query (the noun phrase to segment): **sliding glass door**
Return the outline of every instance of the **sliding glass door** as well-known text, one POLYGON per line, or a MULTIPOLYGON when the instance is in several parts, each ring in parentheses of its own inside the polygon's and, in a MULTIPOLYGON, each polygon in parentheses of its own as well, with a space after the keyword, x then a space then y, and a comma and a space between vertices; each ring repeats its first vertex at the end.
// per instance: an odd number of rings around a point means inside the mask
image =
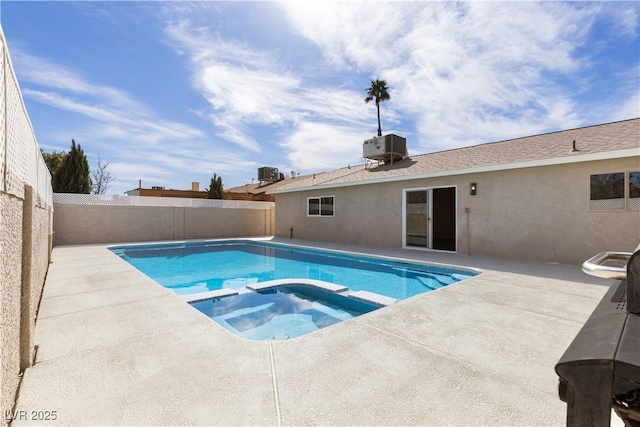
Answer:
POLYGON ((456 251, 456 192, 455 187, 441 187, 437 188, 411 189, 405 190, 404 219, 404 244, 408 247, 418 247, 431 249, 456 251))
POLYGON ((421 247, 428 248, 429 239, 429 235, 428 231, 429 227, 429 205, 428 201, 429 195, 428 190, 406 191, 405 219, 406 223, 406 246, 421 247))

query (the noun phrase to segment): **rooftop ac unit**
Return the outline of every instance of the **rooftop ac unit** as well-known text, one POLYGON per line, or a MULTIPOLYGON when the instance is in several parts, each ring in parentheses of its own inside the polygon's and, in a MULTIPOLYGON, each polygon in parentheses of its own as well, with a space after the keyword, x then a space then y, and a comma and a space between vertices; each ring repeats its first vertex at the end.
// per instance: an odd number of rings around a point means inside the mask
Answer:
POLYGON ((278 168, 272 167, 262 167, 258 169, 258 181, 274 182, 278 182, 279 178, 278 168))
POLYGON ((406 139, 402 137, 392 134, 376 137, 364 141, 363 148, 363 157, 367 159, 387 162, 404 158, 407 154, 406 139))

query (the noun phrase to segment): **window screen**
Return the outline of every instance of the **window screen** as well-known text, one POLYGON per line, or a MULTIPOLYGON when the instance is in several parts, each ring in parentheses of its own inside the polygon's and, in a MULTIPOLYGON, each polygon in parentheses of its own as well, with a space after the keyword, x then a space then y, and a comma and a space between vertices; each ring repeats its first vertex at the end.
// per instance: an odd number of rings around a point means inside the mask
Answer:
POLYGON ((629 210, 640 210, 640 170, 635 172, 629 172, 629 210))
POLYGON ((606 174, 591 175, 590 180, 590 210, 618 210, 625 209, 624 183, 625 179, 624 173, 612 173, 606 174))

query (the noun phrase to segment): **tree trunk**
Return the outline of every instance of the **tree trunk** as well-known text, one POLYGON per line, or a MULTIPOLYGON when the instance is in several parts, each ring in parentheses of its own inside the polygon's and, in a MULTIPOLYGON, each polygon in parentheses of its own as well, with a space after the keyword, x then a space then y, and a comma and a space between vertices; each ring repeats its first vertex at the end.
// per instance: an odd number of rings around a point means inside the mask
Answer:
POLYGON ((380 113, 380 108, 379 106, 380 104, 378 100, 376 100, 377 113, 378 123, 378 136, 382 136, 381 128, 380 113))

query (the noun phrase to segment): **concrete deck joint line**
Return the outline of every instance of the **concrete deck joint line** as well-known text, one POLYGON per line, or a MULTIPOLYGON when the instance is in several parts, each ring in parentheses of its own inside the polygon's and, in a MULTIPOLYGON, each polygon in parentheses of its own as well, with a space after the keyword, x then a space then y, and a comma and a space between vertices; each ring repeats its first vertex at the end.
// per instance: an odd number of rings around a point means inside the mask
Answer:
POLYGON ((274 400, 277 418, 277 426, 282 427, 282 423, 280 410, 279 405, 279 397, 277 383, 274 358, 273 347, 271 342, 269 342, 269 348, 271 369, 274 394, 274 400))
MULTIPOLYGON (((540 389, 531 385, 531 384, 525 382, 521 382, 497 372, 494 372, 482 366, 461 358, 426 345, 420 342, 391 332, 370 324, 363 320, 361 323, 376 330, 390 335, 396 338, 413 344, 424 348, 435 354, 438 354, 465 364, 485 372, 490 375, 498 377, 508 381, 548 395, 556 397, 556 393, 550 393, 549 391, 540 389)), ((356 317, 355 321, 360 321, 356 317)))
MULTIPOLYGON (((494 304, 498 306, 507 307, 537 316, 551 317, 574 323, 581 325, 585 322, 580 321, 564 316, 553 314, 543 314, 538 311, 510 305, 506 303, 492 301, 490 304, 494 304)), ((474 297, 464 293, 460 293, 456 292, 455 287, 449 284, 450 289, 446 289, 446 291, 459 295, 464 296, 469 299, 473 299, 474 297)))
MULTIPOLYGON (((174 293, 165 293, 161 294, 145 296, 127 301, 117 303, 113 303, 108 306, 92 307, 84 309, 51 315, 38 316, 38 319, 48 319, 57 318, 84 312, 91 312, 97 309, 106 309, 110 307, 125 306, 135 304, 146 301, 161 298, 165 298, 174 293)), ((46 299, 53 298, 58 298, 57 297, 49 297, 46 299)), ((63 297, 69 297, 67 295, 63 297)))
MULTIPOLYGON (((49 299, 66 298, 73 296, 91 295, 91 294, 105 290, 102 288, 98 288, 96 289, 90 289, 82 291, 75 291, 70 293, 51 295, 43 298, 49 299)), ((110 287, 109 290, 116 291, 120 289, 127 289, 132 286, 129 284, 125 284, 123 285, 110 287)), ((139 285, 144 286, 143 284, 144 280, 140 280, 139 285)), ((62 282, 66 282, 66 279, 63 279, 62 282)), ((55 281, 51 281, 48 283, 52 283, 55 281)))
POLYGON ((36 346, 36 353, 33 365, 52 364, 65 359, 73 355, 86 355, 91 353, 103 351, 109 349, 115 348, 124 344, 139 342, 147 338, 162 334, 168 331, 177 330, 194 325, 194 326, 203 323, 199 320, 197 320, 160 329, 155 329, 139 335, 136 335, 106 344, 99 345, 74 351, 71 353, 59 355, 43 360, 37 360, 39 346, 36 346))

